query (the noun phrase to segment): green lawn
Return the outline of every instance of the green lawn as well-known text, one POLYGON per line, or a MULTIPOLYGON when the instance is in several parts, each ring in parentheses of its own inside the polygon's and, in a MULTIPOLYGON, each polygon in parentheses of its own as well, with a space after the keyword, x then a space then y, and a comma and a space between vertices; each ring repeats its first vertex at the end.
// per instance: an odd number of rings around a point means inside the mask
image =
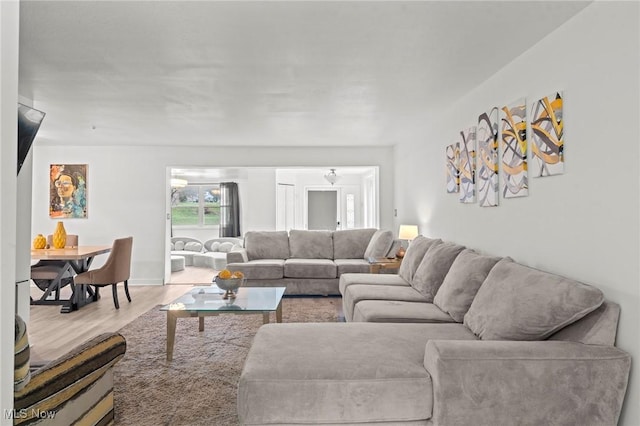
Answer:
MULTIPOLYGON (((183 226, 190 225, 197 226, 199 225, 198 212, 198 204, 191 202, 182 202, 172 207, 172 224, 175 226, 183 226)), ((218 225, 220 220, 220 208, 218 203, 205 203, 204 216, 204 226, 218 225)))

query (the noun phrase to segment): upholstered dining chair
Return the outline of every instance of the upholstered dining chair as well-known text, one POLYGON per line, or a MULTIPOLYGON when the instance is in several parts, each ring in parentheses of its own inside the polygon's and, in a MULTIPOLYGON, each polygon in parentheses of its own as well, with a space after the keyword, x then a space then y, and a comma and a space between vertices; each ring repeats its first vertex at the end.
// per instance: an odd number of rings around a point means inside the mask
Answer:
MULTIPOLYGON (((58 260, 41 260, 31 266, 30 277, 34 282, 44 293, 42 297, 37 301, 32 301, 33 304, 55 304, 60 303, 60 289, 73 282, 73 278, 75 273, 71 267, 67 262, 58 260), (54 300, 50 300, 49 297, 54 292, 54 300)), ((78 247, 78 235, 68 233, 65 248, 78 247)), ((47 243, 52 246, 53 235, 48 235, 47 239, 47 243)))
POLYGON ((130 271, 132 248, 133 237, 127 237, 115 240, 108 258, 104 265, 101 267, 78 274, 74 279, 75 285, 89 285, 95 287, 95 298, 99 298, 99 288, 111 285, 115 308, 119 310, 119 305, 117 293, 117 284, 123 281, 126 297, 130 303, 131 299, 128 289, 128 280, 130 276, 130 271))

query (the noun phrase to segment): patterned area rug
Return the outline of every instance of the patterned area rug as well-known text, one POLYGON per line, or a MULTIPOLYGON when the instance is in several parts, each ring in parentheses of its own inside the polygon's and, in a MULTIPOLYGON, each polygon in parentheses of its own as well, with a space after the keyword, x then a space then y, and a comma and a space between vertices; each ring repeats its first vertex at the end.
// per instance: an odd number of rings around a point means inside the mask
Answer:
MULTIPOLYGON (((227 314, 205 318, 205 332, 198 332, 198 318, 178 318, 173 361, 166 361, 166 313, 159 310, 159 305, 118 331, 127 339, 127 351, 124 357, 115 367, 115 423, 119 425, 212 425, 221 426, 238 424, 236 408, 237 382, 254 335, 262 323, 262 315, 235 315, 227 314)), ((341 309, 341 298, 335 297, 299 298, 283 298, 283 322, 337 322, 341 309)), ((275 321, 275 314, 271 313, 271 322, 275 321)))

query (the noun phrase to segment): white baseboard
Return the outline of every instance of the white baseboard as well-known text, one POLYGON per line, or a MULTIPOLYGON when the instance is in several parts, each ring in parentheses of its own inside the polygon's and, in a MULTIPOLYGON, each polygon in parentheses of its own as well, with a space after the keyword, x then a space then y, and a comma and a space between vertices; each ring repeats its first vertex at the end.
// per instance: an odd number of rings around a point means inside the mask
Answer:
POLYGON ((133 286, 138 285, 164 285, 164 281, 161 279, 145 279, 141 278, 143 279, 130 279, 128 280, 128 284, 133 286))

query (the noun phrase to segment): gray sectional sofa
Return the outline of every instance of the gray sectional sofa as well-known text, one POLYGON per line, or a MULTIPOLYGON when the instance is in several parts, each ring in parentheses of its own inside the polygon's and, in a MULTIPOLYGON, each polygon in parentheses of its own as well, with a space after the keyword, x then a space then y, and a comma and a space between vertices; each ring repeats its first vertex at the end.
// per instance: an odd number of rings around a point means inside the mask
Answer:
POLYGON ((394 240, 392 231, 371 229, 357 229, 353 230, 327 231, 292 230, 288 233, 284 231, 250 231, 244 235, 244 247, 236 247, 227 255, 228 269, 242 272, 246 279, 245 286, 286 286, 286 295, 339 295, 339 277, 346 273, 368 273, 370 265, 368 259, 384 257, 394 254, 400 241, 394 240))
POLYGON ((626 392, 631 360, 629 354, 614 346, 620 309, 619 305, 606 300, 598 288, 519 264, 512 259, 486 256, 456 244, 420 236, 411 243, 397 275, 342 274, 339 284, 347 323, 324 323, 272 324, 261 327, 255 337, 240 378, 238 390, 238 412, 241 425, 301 424, 466 425, 616 425, 626 392))

